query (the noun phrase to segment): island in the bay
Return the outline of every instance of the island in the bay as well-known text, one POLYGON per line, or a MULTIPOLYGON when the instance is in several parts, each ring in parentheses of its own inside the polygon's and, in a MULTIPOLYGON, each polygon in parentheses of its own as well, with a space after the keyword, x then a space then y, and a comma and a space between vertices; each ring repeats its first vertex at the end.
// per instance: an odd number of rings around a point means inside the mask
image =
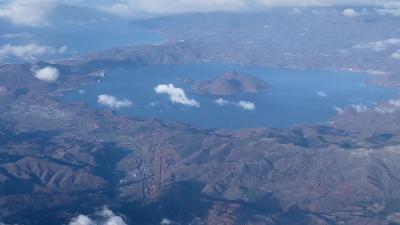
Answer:
POLYGON ((222 96, 229 96, 238 94, 243 93, 258 93, 266 91, 270 85, 265 81, 257 77, 249 75, 240 74, 235 71, 229 71, 213 79, 195 82, 192 87, 193 91, 198 94, 202 94, 222 96))

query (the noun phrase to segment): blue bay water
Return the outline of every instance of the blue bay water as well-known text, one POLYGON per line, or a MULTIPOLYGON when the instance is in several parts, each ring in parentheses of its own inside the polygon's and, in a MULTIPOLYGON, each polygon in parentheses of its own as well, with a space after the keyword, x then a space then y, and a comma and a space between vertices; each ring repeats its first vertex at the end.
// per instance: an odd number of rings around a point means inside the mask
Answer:
POLYGON ((365 81, 371 78, 368 74, 357 73, 322 71, 303 71, 280 69, 270 69, 262 67, 219 64, 193 64, 189 65, 178 65, 148 66, 133 68, 120 68, 107 71, 105 79, 96 84, 84 87, 85 93, 71 92, 66 93, 65 100, 72 102, 89 102, 93 107, 104 108, 96 102, 99 94, 105 94, 128 99, 134 102, 134 106, 120 109, 116 113, 139 118, 156 118, 165 120, 182 122, 205 128, 235 128, 268 127, 281 128, 306 123, 321 123, 328 122, 337 112, 335 107, 349 107, 353 104, 363 104, 371 106, 378 102, 392 98, 395 94, 394 90, 366 85, 365 81), (271 86, 267 92, 255 94, 245 94, 223 98, 232 102, 246 101, 255 102, 256 110, 245 110, 233 104, 221 107, 213 102, 219 97, 215 96, 194 94, 191 89, 191 85, 187 80, 199 81, 212 78, 232 70, 244 74, 257 76, 267 81, 271 86), (159 84, 173 84, 177 87, 184 89, 188 97, 196 100, 202 105, 198 108, 171 103, 168 96, 155 93, 154 87, 159 84), (319 96, 319 92, 326 93, 325 97, 319 96))

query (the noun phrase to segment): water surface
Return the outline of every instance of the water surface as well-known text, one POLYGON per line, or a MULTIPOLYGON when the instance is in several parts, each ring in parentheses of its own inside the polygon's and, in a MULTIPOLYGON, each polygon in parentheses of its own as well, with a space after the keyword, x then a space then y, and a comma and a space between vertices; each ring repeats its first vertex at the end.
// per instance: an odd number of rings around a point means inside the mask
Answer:
POLYGON ((132 116, 138 118, 157 118, 172 121, 178 121, 205 128, 238 128, 261 127, 265 126, 279 128, 292 126, 298 124, 328 122, 337 112, 337 108, 349 107, 353 104, 363 104, 367 106, 371 106, 381 101, 389 99, 395 95, 394 90, 366 85, 365 81, 371 78, 368 74, 357 73, 322 71, 303 71, 280 69, 270 69, 262 67, 219 64, 193 64, 186 65, 147 66, 134 68, 118 68, 106 72, 106 77, 101 82, 83 88, 85 93, 72 92, 65 95, 66 99, 71 102, 82 101, 87 102, 96 107, 101 108, 105 107, 97 103, 97 95, 106 94, 128 99, 134 102, 134 106, 119 109, 116 113, 132 116), (255 94, 243 94, 223 98, 233 103, 225 106, 218 106, 214 101, 220 97, 215 96, 194 94, 191 89, 191 85, 187 80, 202 80, 212 78, 231 70, 244 74, 257 76, 267 81, 271 86, 267 92, 255 94), (167 95, 156 94, 153 88, 159 84, 173 84, 177 87, 184 89, 188 97, 196 100, 200 103, 200 107, 193 107, 171 103, 167 95), (253 102, 257 107, 253 110, 245 110, 234 104, 240 101, 246 101, 253 102))

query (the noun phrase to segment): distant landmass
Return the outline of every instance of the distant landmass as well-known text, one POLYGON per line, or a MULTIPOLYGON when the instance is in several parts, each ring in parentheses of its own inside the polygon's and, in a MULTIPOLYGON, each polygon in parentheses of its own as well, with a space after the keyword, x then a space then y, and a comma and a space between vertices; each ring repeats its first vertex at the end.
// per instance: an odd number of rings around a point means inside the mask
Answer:
POLYGON ((257 77, 248 75, 242 75, 235 71, 231 71, 226 73, 225 73, 215 79, 196 82, 192 87, 194 91, 199 94, 203 94, 223 96, 227 96, 234 95, 245 92, 252 93, 257 93, 266 91, 270 85, 267 82, 257 77))

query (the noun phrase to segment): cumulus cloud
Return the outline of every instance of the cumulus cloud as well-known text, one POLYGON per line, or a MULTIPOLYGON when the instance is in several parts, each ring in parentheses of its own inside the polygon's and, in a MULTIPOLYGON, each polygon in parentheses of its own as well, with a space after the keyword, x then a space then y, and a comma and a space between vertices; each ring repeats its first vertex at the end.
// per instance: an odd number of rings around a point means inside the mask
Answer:
POLYGON ((387 49, 392 46, 400 46, 400 39, 395 38, 391 38, 383 41, 376 41, 365 43, 361 43, 354 46, 354 48, 361 49, 370 49, 379 52, 379 51, 383 51, 387 49))
POLYGON ((55 47, 46 46, 35 44, 20 45, 16 45, 6 44, 7 45, 0 46, 0 59, 6 59, 11 57, 15 57, 19 58, 23 60, 30 61, 36 60, 39 56, 40 57, 47 55, 62 54, 66 52, 66 47, 64 46, 59 49, 53 48, 55 47))
POLYGON ((134 16, 141 12, 153 14, 172 14, 190 12, 200 12, 223 11, 238 11, 249 8, 249 5, 245 1, 241 0, 181 0, 177 1, 163 0, 127 0, 129 1, 117 2, 110 7, 104 8, 109 12, 123 16, 128 16, 126 17, 134 16))
MULTIPOLYGON (((356 112, 358 113, 371 112, 375 112, 383 115, 386 114, 391 114, 400 111, 400 100, 398 99, 394 99, 380 104, 373 107, 369 107, 364 104, 354 104, 350 105, 350 109, 352 109, 356 112)), ((334 107, 338 114, 341 114, 345 112, 345 110, 341 108, 337 107, 334 107)))
POLYGON ((383 76, 387 75, 387 72, 378 70, 369 70, 366 72, 372 75, 379 76, 383 76))
POLYGON ((245 110, 247 110, 251 111, 256 109, 256 107, 255 103, 247 101, 239 101, 237 104, 237 106, 245 110))
POLYGON ((390 100, 388 103, 393 106, 399 108, 400 108, 400 100, 390 100))
POLYGON ((149 107, 155 107, 161 103, 157 101, 153 101, 149 103, 148 106, 149 107))
POLYGON ((395 52, 391 55, 392 58, 395 59, 400 60, 400 50, 399 50, 395 52))
POLYGON ((102 105, 109 107, 112 109, 117 110, 121 108, 122 107, 128 107, 132 105, 132 102, 126 99, 123 99, 121 100, 113 96, 105 94, 102 94, 98 96, 98 98, 97 102, 102 105))
POLYGON ((105 207, 101 210, 101 211, 96 213, 93 218, 90 217, 86 215, 79 215, 76 217, 72 218, 69 224, 70 225, 127 225, 123 218, 114 214, 112 211, 105 207))
POLYGON ((168 225, 172 224, 172 221, 167 218, 164 218, 162 219, 160 224, 163 225, 168 225))
POLYGON ((173 84, 158 84, 154 89, 156 93, 161 94, 167 94, 169 97, 171 102, 174 103, 190 106, 196 107, 200 107, 200 103, 197 101, 193 99, 188 98, 185 93, 183 89, 175 87, 173 84))
POLYGON ((375 106, 374 110, 379 113, 382 114, 389 114, 394 113, 400 110, 400 100, 398 99, 394 99, 382 104, 375 106))
POLYGON ((352 105, 351 105, 354 110, 359 113, 365 112, 368 111, 368 107, 366 105, 362 104, 354 104, 352 105))
POLYGON ((94 225, 95 223, 92 219, 85 215, 78 215, 77 217, 73 218, 69 224, 70 225, 94 225))
POLYGON ((353 9, 349 8, 344 10, 343 11, 343 15, 349 17, 356 17, 360 15, 360 14, 353 9))
POLYGON ((231 104, 230 101, 226 100, 222 98, 217 98, 219 99, 214 100, 214 103, 220 106, 225 106, 231 104))
POLYGON ((219 99, 213 100, 215 101, 213 102, 219 106, 224 106, 231 105, 236 106, 242 109, 251 111, 256 109, 256 107, 255 103, 248 101, 242 101, 236 102, 227 100, 222 98, 217 98, 219 99))
POLYGON ((344 110, 342 108, 338 107, 334 107, 334 110, 339 114, 343 114, 344 112, 344 110))
POLYGON ((327 93, 322 91, 319 91, 318 93, 317 91, 317 95, 322 98, 326 98, 327 97, 327 93))
POLYGON ((396 6, 398 7, 389 7, 389 8, 387 7, 375 9, 375 10, 379 15, 384 16, 388 16, 388 15, 397 17, 400 16, 400 5, 396 6))
POLYGON ((68 51, 68 47, 64 45, 65 46, 63 46, 58 49, 58 53, 63 54, 67 53, 68 51))
POLYGON ((390 114, 395 112, 396 110, 394 108, 385 106, 377 106, 373 109, 377 112, 381 114, 390 114))
POLYGON ((31 34, 30 34, 26 32, 23 32, 19 33, 7 33, 2 35, 1 37, 5 39, 12 39, 23 38, 27 39, 31 37, 31 34))
POLYGON ((18 25, 35 26, 35 27, 40 26, 48 25, 47 16, 54 8, 59 2, 58 0, 14 0, 9 2, 5 3, 0 6, 0 17, 6 18, 13 23, 18 25))
MULTIPOLYGON (((164 0, 125 0, 123 1, 113 1, 106 7, 103 8, 109 12, 124 16, 131 16, 131 17, 143 12, 153 14, 170 14, 194 12, 233 11, 258 10, 265 8, 279 6, 277 7, 286 6, 291 7, 314 6, 324 6, 347 5, 365 5, 384 6, 394 1, 388 0, 383 0, 379 1, 371 0, 254 0, 250 1, 246 0, 180 0, 176 1, 164 0)), ((344 14, 348 16, 354 16, 359 14, 353 9, 345 9, 344 14)))
POLYGON ((50 83, 55 82, 58 78, 59 77, 59 73, 58 69, 53 67, 48 66, 42 69, 34 70, 34 75, 37 79, 50 83))
MULTIPOLYGON (((101 0, 28 0, 0 0, 0 17, 6 18, 13 23, 18 25, 35 26, 45 26, 50 24, 49 17, 54 9, 61 4, 65 4, 92 8, 105 11, 116 15, 134 18, 146 15, 161 15, 182 13, 195 12, 246 11, 255 10, 257 11, 271 7, 292 7, 315 6, 359 5, 368 6, 376 6, 380 7, 381 11, 376 11, 380 14, 396 14, 398 5, 393 5, 394 0, 298 0, 173 0, 101 0)), ((345 13, 353 16, 355 11, 350 9, 345 13)))

